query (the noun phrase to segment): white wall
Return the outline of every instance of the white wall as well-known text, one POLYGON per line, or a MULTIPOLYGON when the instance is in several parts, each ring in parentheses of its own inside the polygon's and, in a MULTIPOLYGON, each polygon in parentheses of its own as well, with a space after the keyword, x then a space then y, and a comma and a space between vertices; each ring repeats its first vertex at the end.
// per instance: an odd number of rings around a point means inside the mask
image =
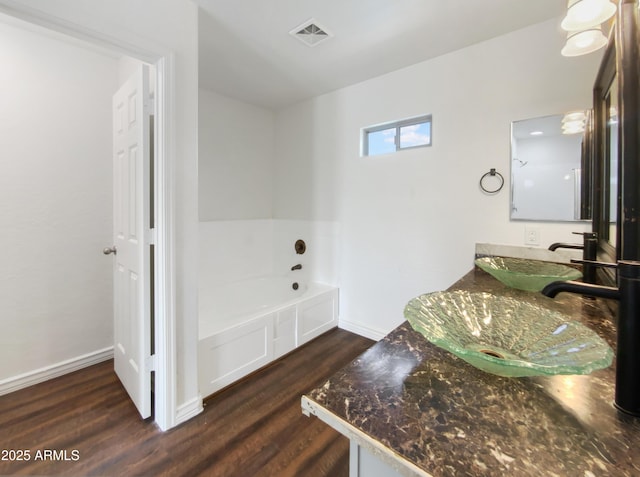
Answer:
POLYGON ((112 139, 111 99, 118 86, 118 60, 113 56, 105 56, 72 43, 0 22, 0 54, 2 94, 0 98, 0 234, 0 329, 0 381, 12 381, 24 374, 83 356, 97 354, 113 345, 112 291, 112 262, 101 253, 102 248, 110 244, 112 239, 112 139))
POLYGON ((199 285, 201 294, 207 294, 212 287, 240 280, 268 275, 291 275, 291 267, 299 263, 304 267, 292 275, 303 281, 319 282, 333 285, 337 283, 337 243, 339 235, 337 223, 317 221, 260 219, 258 220, 222 220, 201 222, 199 230, 200 248, 199 271, 199 285), (299 238, 306 242, 306 251, 301 256, 295 252, 295 243, 299 238))
POLYGON ((206 294, 209 288, 220 284, 258 276, 288 274, 292 266, 301 262, 303 269, 294 273, 299 279, 336 284, 336 222, 293 220, 272 220, 273 199, 280 194, 274 190, 275 140, 275 112, 226 97, 211 91, 199 89, 199 191, 200 239, 199 276, 200 295, 206 294), (308 247, 304 256, 296 256, 294 249, 295 240, 304 239, 308 247))
POLYGON ((339 239, 340 235, 339 224, 333 221, 325 221, 315 220, 311 221, 297 220, 274 220, 273 243, 274 273, 279 275, 291 274, 291 267, 297 264, 301 264, 303 269, 293 272, 292 276, 303 281, 337 285, 337 277, 339 262, 339 239), (295 250, 295 242, 299 239, 305 240, 306 250, 304 254, 297 254, 295 250))
POLYGON ((0 0, 0 8, 36 19, 61 25, 70 24, 73 30, 87 31, 91 37, 102 37, 109 43, 130 45, 142 54, 159 53, 168 59, 172 68, 172 89, 169 93, 167 119, 172 128, 172 134, 167 138, 168 152, 168 174, 172 181, 173 225, 175 279, 172 283, 175 293, 172 303, 175 308, 177 337, 174 351, 177 360, 176 379, 176 393, 168 407, 176 410, 172 425, 181 421, 200 408, 201 400, 198 393, 197 376, 197 314, 198 206, 197 181, 198 41, 198 12, 195 3, 183 0, 155 0, 151 9, 146 2, 134 2, 127 0, 112 0, 108 2, 79 2, 75 0, 0 0))
POLYGON ((200 255, 199 260, 199 281, 200 293, 207 293, 209 288, 222 284, 259 276, 270 275, 274 270, 273 247, 273 221, 269 219, 260 220, 233 220, 225 221, 221 220, 201 222, 199 226, 200 255))
POLYGON ((201 221, 263 219, 272 217, 273 174, 275 129, 274 113, 268 110, 232 99, 204 89, 199 90, 199 216, 201 221))
MULTIPOLYGON (((546 22, 307 101, 278 112, 276 127, 276 165, 274 214, 275 218, 339 221, 339 283, 341 291, 340 325, 377 338, 403 321, 403 307, 410 298, 424 292, 444 289, 472 268, 476 241, 524 245, 524 222, 509 222, 510 124, 513 120, 542 116, 590 106, 591 90, 601 55, 565 59, 559 54, 564 38, 558 27, 559 20, 546 22), (428 113, 433 114, 433 147, 362 159, 359 155, 359 140, 361 127, 428 113), (508 180, 500 194, 486 195, 479 189, 478 180, 493 167, 508 180)), ((538 223, 543 247, 552 242, 576 240, 569 232, 584 229, 587 225, 538 223)))

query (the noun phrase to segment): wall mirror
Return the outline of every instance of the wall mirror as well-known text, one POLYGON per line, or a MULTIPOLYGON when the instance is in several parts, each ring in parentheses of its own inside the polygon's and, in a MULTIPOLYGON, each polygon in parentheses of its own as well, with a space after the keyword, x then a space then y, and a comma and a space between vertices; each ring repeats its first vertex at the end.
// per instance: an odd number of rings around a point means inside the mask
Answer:
POLYGON ((584 198, 589 196, 587 170, 583 167, 584 157, 584 124, 587 119, 586 112, 582 110, 582 129, 571 129, 567 127, 570 119, 564 114, 552 115, 512 122, 511 131, 511 220, 560 221, 578 221, 590 219, 589 207, 584 198))

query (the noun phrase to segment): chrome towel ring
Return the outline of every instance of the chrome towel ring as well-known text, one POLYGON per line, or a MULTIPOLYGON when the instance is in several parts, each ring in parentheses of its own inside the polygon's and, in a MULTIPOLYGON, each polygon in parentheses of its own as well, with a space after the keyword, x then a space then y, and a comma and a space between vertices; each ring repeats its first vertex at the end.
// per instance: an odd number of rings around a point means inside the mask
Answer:
POLYGON ((497 172, 495 168, 491 168, 489 172, 485 173, 481 178, 479 183, 482 190, 489 194, 493 194, 499 192, 503 188, 504 184, 504 177, 498 172, 497 172), (487 188, 484 183, 487 177, 495 177, 496 175, 499 179, 500 183, 498 187, 492 190, 487 188))

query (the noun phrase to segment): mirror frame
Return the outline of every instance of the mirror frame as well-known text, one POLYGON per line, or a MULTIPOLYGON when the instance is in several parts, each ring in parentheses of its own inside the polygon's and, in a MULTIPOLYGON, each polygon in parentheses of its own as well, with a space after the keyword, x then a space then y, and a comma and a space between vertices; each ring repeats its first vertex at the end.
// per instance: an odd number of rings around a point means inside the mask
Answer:
POLYGON ((581 165, 582 173, 581 175, 580 220, 593 220, 593 216, 594 166, 594 112, 591 108, 587 113, 581 153, 581 165))
POLYGON ((618 79, 616 75, 616 46, 615 35, 612 34, 602 60, 595 83, 593 93, 593 118, 594 122, 593 137, 593 155, 591 159, 594 163, 592 168, 593 172, 592 216, 593 222, 593 232, 597 233, 599 244, 605 259, 611 262, 617 261, 617 237, 615 242, 616 246, 612 246, 609 240, 610 181, 609 174, 609 166, 607 146, 607 96, 613 81, 618 79))
POLYGON ((636 65, 640 59, 639 11, 638 0, 620 0, 617 15, 608 46, 603 58, 594 87, 594 150, 593 229, 598 235, 602 259, 613 262, 620 260, 640 260, 640 117, 640 73, 636 65), (605 106, 607 91, 614 77, 618 85, 619 123, 618 140, 618 160, 619 166, 618 191, 617 234, 614 247, 607 241, 608 233, 608 197, 609 187, 608 166, 606 162, 606 143, 607 112, 605 106))
POLYGON ((621 203, 618 223, 619 227, 617 247, 618 251, 617 257, 621 260, 640 260, 640 94, 640 72, 638 66, 640 59, 639 9, 638 0, 621 0, 618 9, 617 22, 620 26, 616 34, 620 116, 620 136, 619 145, 620 175, 619 182, 621 190, 619 192, 621 203))

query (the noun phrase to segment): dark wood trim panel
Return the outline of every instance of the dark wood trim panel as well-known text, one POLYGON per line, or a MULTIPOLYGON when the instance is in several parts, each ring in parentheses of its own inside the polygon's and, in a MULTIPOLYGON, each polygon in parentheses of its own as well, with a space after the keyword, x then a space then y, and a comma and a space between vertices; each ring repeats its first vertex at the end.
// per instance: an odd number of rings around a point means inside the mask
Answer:
POLYGON ((640 41, 638 0, 620 0, 613 31, 594 86, 594 152, 593 231, 599 234, 601 250, 600 258, 607 261, 628 260, 640 260, 640 41), (609 171, 607 161, 606 129, 607 125, 606 96, 613 79, 618 85, 619 121, 618 144, 618 180, 619 190, 617 195, 618 205, 616 236, 609 238, 609 171), (614 248, 610 242, 616 243, 614 248))
POLYGON ((621 204, 619 215, 618 258, 624 260, 640 260, 640 99, 640 37, 638 31, 638 0, 623 0, 619 3, 617 22, 620 26, 617 31, 617 66, 619 87, 620 119, 620 172, 619 183, 621 189, 619 193, 621 204))
POLYGON ((594 175, 593 182, 593 231, 598 234, 599 242, 607 261, 615 261, 615 250, 611 248, 608 241, 609 235, 609 164, 607 160, 607 99, 608 93, 613 81, 616 80, 616 49, 615 34, 611 34, 595 83, 593 95, 593 116, 594 120, 593 141, 594 160, 593 171, 594 175))

